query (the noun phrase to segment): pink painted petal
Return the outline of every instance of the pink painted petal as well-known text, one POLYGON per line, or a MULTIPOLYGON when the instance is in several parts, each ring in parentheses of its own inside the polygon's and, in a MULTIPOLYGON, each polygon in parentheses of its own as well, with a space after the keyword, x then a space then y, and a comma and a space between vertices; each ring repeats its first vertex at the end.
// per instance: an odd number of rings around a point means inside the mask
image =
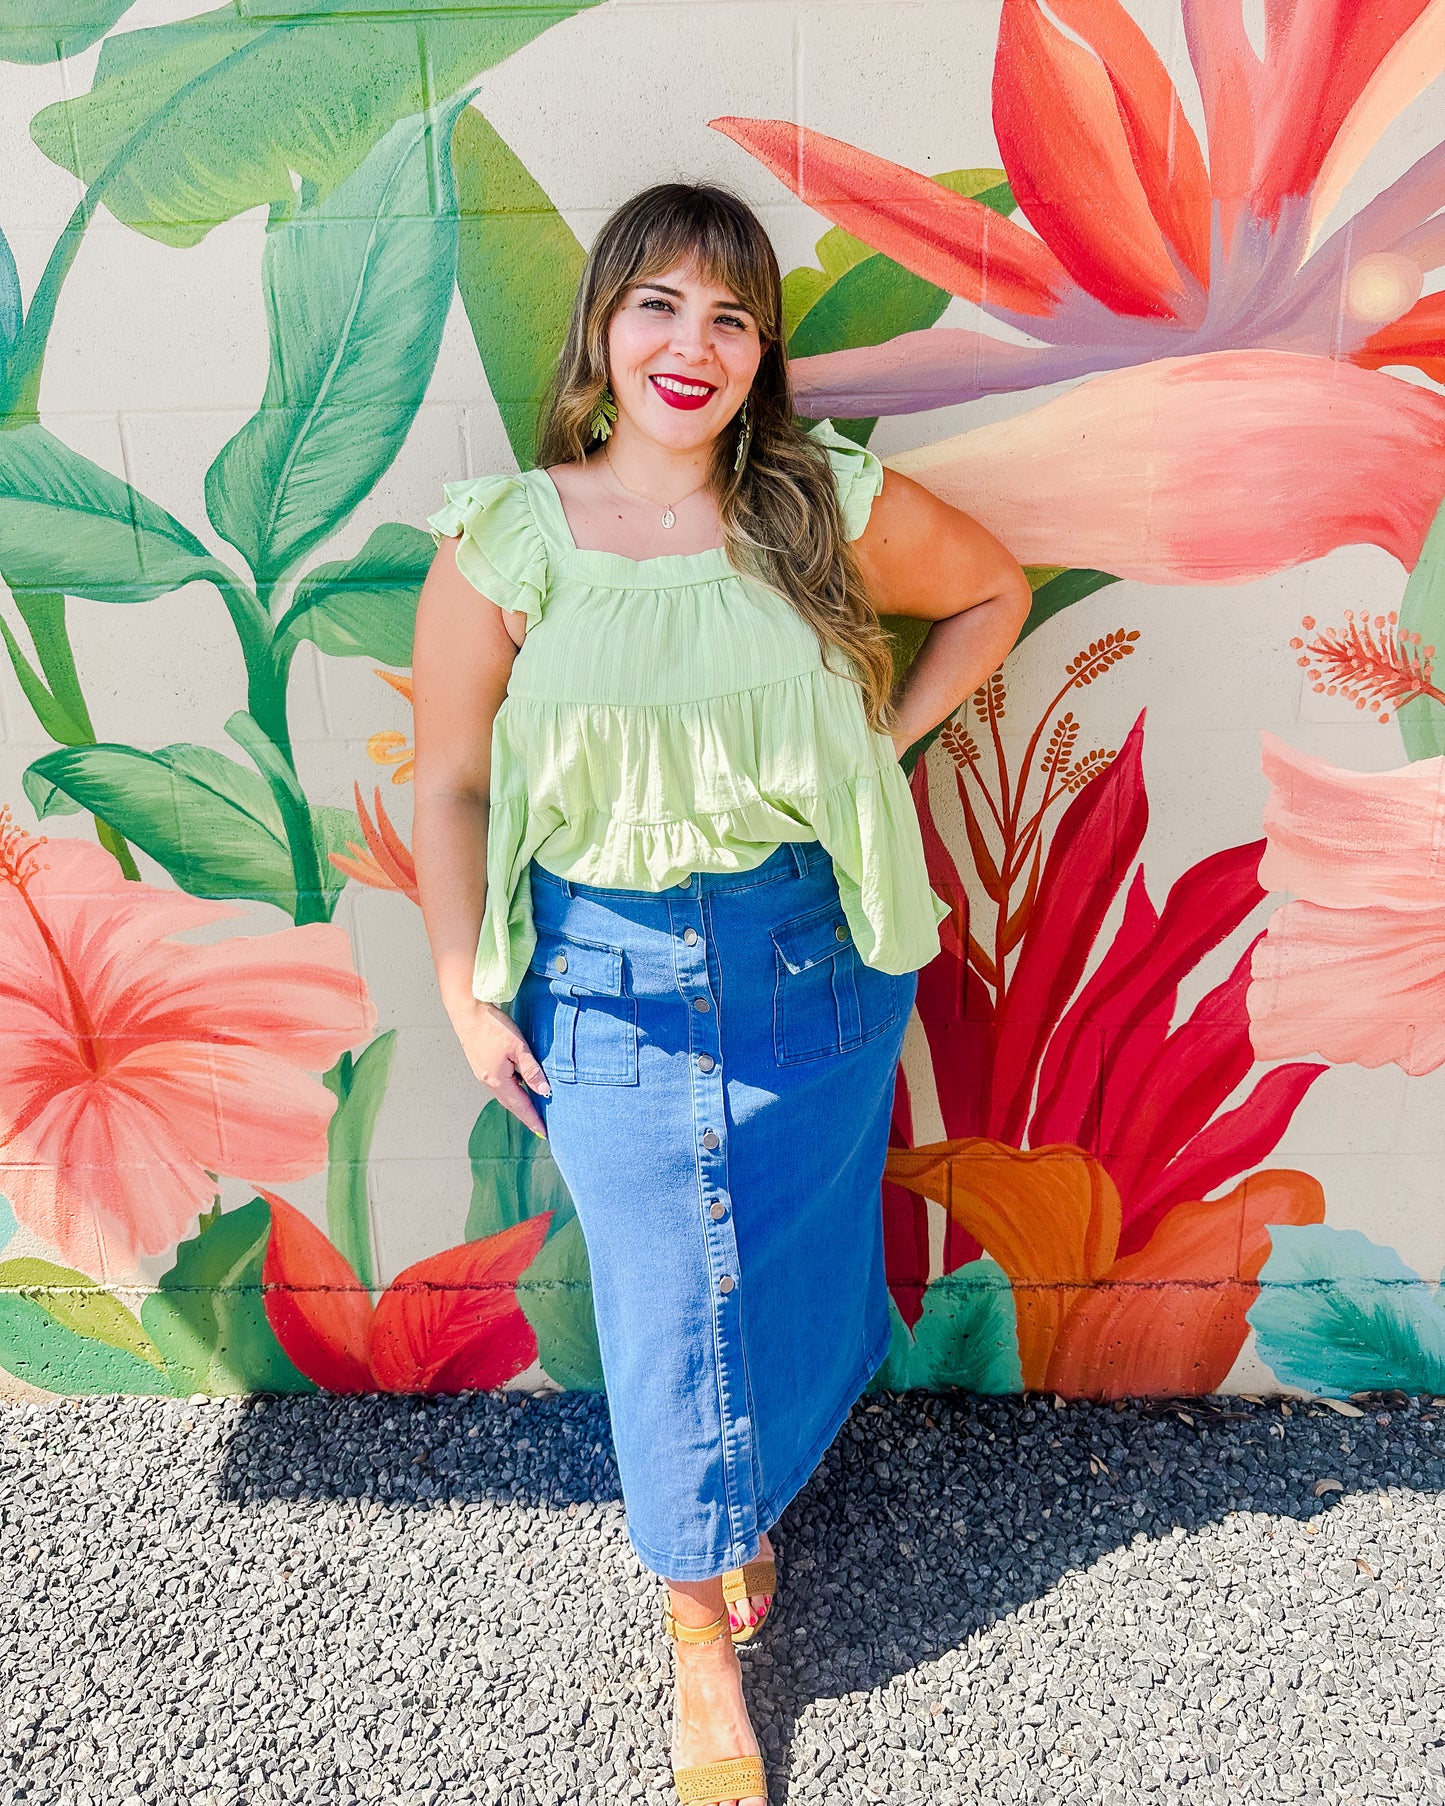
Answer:
POLYGON ((914 171, 788 121, 719 117, 708 124, 740 144, 813 209, 918 275, 948 291, 989 307, 1039 317, 1049 316, 1073 285, 1047 244, 976 200, 952 193, 914 171))
POLYGON ((135 1257, 159 1254, 175 1245, 214 1196, 214 1184, 172 1125, 147 1102, 115 1088, 94 1083, 55 1092, 21 1132, 8 1134, 11 1085, 7 1080, 0 1102, 0 1189, 10 1200, 17 1220, 56 1250, 64 1262, 103 1280, 134 1275, 135 1257))
POLYGON ((1256 216, 1271 223, 1279 219, 1286 198, 1307 195, 1320 173, 1329 151, 1390 50, 1408 36, 1432 0, 1317 0, 1278 7, 1269 21, 1252 204, 1256 216))
POLYGON ((251 1048, 170 1041, 156 1043, 128 1055, 108 1071, 105 1084, 144 1102, 163 1117, 168 1129, 201 1165, 217 1173, 251 1180, 290 1181, 323 1169, 328 1157, 327 1129, 337 1100, 324 1084, 281 1060, 251 1048))
POLYGON ((1266 1060, 1314 1055, 1331 1062, 1375 1068, 1392 1062, 1414 1077, 1445 1066, 1445 909, 1325 908, 1300 900, 1277 910, 1254 957, 1254 980, 1247 997, 1256 1056, 1266 1060))
POLYGON ((147 1040, 200 1039, 255 1046, 275 1057, 316 1072, 327 1070, 342 1052, 367 1039, 377 1023, 377 1011, 353 965, 347 933, 336 924, 314 923, 262 935, 239 937, 205 946, 160 945, 115 974, 103 1002, 108 1033, 147 1040))
POLYGON ((376 1391, 368 1351, 374 1316, 370 1295, 344 1257, 315 1225, 282 1198, 268 1191, 260 1192, 271 1208, 271 1225, 262 1268, 264 1307, 273 1331, 296 1368, 319 1386, 336 1393, 355 1394, 376 1391))
POLYGON ((982 395, 1026 390, 1136 360, 1138 346, 1016 346, 964 328, 937 327, 899 335, 886 343, 800 358, 790 364, 798 411, 809 418, 852 418, 909 413, 963 403, 982 395))
POLYGON ((1243 22, 1243 0, 1183 0, 1183 19, 1189 53, 1203 102, 1209 153, 1211 193, 1219 209, 1223 249, 1229 252, 1237 212, 1249 191, 1254 151, 1255 118, 1259 105, 1262 70, 1243 22))
POLYGON ((1445 70, 1445 0, 1432 0, 1396 39, 1361 90, 1324 158, 1310 197, 1310 236, 1330 214, 1349 182, 1389 127, 1445 70))
MULTIPOLYGON (((1123 117, 1109 69, 1050 22, 1037 0, 1004 0, 992 89, 995 134, 1012 190, 1024 212, 1076 281, 1116 313, 1166 319, 1181 317, 1189 302, 1130 150, 1143 148, 1152 180, 1162 175, 1153 143, 1162 121, 1143 126, 1143 108, 1136 104, 1123 117)), ((1089 0, 1094 33, 1075 16, 1065 21, 1098 44, 1101 37, 1120 52, 1152 51, 1131 21, 1119 27, 1112 0, 1089 0)), ((1203 200, 1202 165, 1196 194, 1192 168, 1180 184, 1183 212, 1203 200)), ((1138 65, 1130 92, 1137 100, 1149 77, 1148 65, 1138 65)), ((1186 235, 1194 253, 1202 240, 1201 220, 1186 235)))
POLYGON ((1262 732, 1262 768, 1272 787, 1263 815, 1268 847, 1259 869, 1260 880, 1268 890, 1288 892, 1324 907, 1366 909, 1376 906, 1407 911, 1438 910, 1445 889, 1445 756, 1426 759, 1385 772, 1363 773, 1335 767, 1323 759, 1300 752, 1272 734, 1262 732))
POLYGON ((1267 575, 1350 544, 1376 543, 1412 569, 1445 488, 1445 398, 1416 385, 1326 358, 1257 349, 1169 359, 1103 375, 1011 420, 888 459, 888 463, 983 522, 1023 563, 1088 567, 1156 584, 1224 583, 1267 575))

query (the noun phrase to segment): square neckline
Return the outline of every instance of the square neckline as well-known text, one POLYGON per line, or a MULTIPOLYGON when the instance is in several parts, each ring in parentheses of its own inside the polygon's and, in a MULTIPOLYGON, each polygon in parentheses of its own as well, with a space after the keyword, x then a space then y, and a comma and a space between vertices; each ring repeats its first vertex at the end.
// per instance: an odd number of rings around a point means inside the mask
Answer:
POLYGON ((559 531, 565 552, 580 558, 608 560, 636 569, 663 564, 675 566, 692 560, 726 558, 726 545, 719 545, 688 553, 662 553, 643 559, 637 559, 603 548, 583 548, 577 544, 565 511, 560 492, 550 474, 544 467, 535 466, 531 473, 543 479, 548 506, 555 516, 554 524, 559 531))

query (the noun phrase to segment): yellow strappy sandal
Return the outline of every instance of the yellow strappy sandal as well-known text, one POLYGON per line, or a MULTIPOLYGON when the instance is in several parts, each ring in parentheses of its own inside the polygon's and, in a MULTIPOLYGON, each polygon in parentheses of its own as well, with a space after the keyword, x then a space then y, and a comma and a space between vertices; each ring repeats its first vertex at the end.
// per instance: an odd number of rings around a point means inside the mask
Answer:
POLYGON ((777 1582, 775 1560, 771 1557, 760 1557, 739 1568, 727 1571, 722 1575, 722 1586, 725 1604, 731 1605, 739 1602, 754 1594, 770 1595, 770 1603, 758 1625, 745 1625, 730 1632, 735 1645, 745 1643, 752 1639, 771 1614, 771 1596, 775 1595, 777 1582))
MULTIPOLYGON (((761 1756, 742 1756, 680 1769, 673 1767, 674 1784, 680 1801, 686 1806, 693 1802, 714 1802, 755 1797, 767 1798, 765 1769, 761 1756)), ((726 1608, 707 1625, 695 1628, 678 1623, 669 1605, 664 1604, 664 1627, 669 1637, 679 1643, 704 1644, 716 1641, 730 1632, 726 1608)))

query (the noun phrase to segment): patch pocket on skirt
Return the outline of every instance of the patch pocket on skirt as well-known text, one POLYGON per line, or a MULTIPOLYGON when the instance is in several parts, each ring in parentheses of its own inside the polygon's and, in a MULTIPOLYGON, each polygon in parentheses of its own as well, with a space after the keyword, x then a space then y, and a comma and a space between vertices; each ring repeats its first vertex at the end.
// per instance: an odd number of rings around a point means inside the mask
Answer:
POLYGON ((790 1064, 849 1051, 888 1029, 898 1018, 899 989, 894 978, 861 960, 840 904, 834 902, 771 929, 775 950, 774 1030, 777 1063, 790 1064))
POLYGON ((624 949, 567 934, 539 932, 528 969, 546 979, 555 1004, 550 1046, 540 1060, 549 1077, 565 1082, 635 1085, 638 1081, 637 999, 624 991, 624 949))

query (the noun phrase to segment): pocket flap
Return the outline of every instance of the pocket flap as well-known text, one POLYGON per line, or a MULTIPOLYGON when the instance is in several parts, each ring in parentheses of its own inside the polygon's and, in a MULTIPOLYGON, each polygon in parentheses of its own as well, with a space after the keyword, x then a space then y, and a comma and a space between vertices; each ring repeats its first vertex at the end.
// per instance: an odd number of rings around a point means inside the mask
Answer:
POLYGON ((580 939, 574 935, 539 936, 530 961, 530 969, 548 978, 556 988, 609 996, 622 995, 623 949, 580 939))
POLYGON ((845 916, 835 904, 772 929, 771 936, 789 971, 797 972, 837 955, 852 938, 845 916))

